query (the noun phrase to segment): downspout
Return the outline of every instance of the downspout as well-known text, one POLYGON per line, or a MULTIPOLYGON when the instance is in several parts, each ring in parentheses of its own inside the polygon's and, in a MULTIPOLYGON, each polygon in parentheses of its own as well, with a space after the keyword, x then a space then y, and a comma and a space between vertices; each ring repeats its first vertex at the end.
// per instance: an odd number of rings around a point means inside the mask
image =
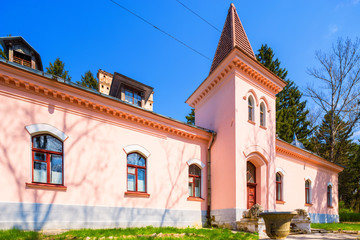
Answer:
POLYGON ((216 134, 216 132, 211 131, 212 136, 208 145, 207 164, 207 176, 208 174, 207 185, 208 189, 207 194, 207 222, 208 226, 210 226, 212 225, 211 212, 211 148, 215 140, 216 134))

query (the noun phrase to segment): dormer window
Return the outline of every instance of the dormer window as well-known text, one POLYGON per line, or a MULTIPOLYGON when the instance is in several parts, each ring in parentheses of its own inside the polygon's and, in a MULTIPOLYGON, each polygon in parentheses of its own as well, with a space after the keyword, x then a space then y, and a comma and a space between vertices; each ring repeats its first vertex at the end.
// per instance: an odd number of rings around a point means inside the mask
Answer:
POLYGON ((13 62, 20 64, 27 67, 31 67, 31 56, 26 55, 22 53, 15 51, 13 53, 13 62))
POLYGON ((141 104, 142 98, 140 93, 129 89, 125 89, 125 101, 127 102, 135 105, 141 107, 141 104))

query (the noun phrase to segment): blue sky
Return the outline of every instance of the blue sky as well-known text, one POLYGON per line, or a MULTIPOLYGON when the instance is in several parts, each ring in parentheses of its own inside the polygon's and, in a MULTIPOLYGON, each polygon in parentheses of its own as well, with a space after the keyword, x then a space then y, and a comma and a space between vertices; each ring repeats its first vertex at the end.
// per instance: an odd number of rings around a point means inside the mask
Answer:
MULTIPOLYGON (((74 81, 80 80, 85 71, 91 70, 95 75, 99 68, 112 73, 117 72, 154 87, 154 111, 161 114, 184 121, 191 108, 184 102, 207 76, 212 62, 201 56, 170 38, 119 7, 109 0, 97 1, 18 1, 14 0, 2 2, 2 22, 0 26, 0 36, 23 36, 41 55, 44 67, 46 67, 58 57, 65 62, 65 66, 74 81)), ((345 0, 341 1, 329 0, 307 1, 293 0, 267 1, 233 1, 255 53, 265 43, 272 47, 282 64, 289 72, 288 77, 302 89, 315 80, 306 73, 307 68, 317 65, 314 55, 316 50, 329 51, 338 37, 349 37, 353 39, 360 35, 360 0, 345 0)), ((221 34, 194 15, 174 0, 139 1, 127 0, 117 0, 117 2, 174 36, 208 57, 212 60, 221 34)), ((197 0, 199 1, 180 0, 185 4, 219 29, 222 29, 231 1, 197 0)))

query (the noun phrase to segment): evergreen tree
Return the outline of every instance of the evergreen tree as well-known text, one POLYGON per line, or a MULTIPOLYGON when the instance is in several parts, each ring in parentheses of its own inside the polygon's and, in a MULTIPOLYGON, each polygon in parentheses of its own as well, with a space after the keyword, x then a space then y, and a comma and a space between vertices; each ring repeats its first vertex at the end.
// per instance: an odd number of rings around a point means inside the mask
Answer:
MULTIPOLYGON (((351 154, 353 154, 352 148, 353 148, 352 140, 350 139, 351 135, 348 135, 349 126, 346 122, 342 121, 338 115, 335 115, 334 121, 336 125, 340 127, 335 136, 335 151, 337 157, 334 162, 340 164, 347 165, 351 154)), ((333 114, 330 112, 325 115, 323 120, 321 124, 318 128, 314 135, 311 139, 311 145, 314 146, 312 150, 322 157, 326 159, 330 159, 331 147, 330 143, 331 139, 331 123, 333 114)))
POLYGON ((299 141, 303 143, 307 148, 308 144, 308 138, 311 132, 310 123, 307 119, 307 116, 309 112, 306 108, 306 101, 301 100, 302 95, 303 95, 293 81, 286 79, 288 72, 285 68, 280 67, 280 62, 278 58, 275 59, 275 55, 272 49, 265 44, 261 46, 256 55, 257 60, 276 75, 287 82, 287 84, 281 92, 277 94, 276 105, 276 132, 280 138, 290 143, 292 142, 294 134, 295 133, 299 141))
POLYGON ((98 91, 98 80, 94 77, 93 73, 90 70, 85 73, 85 76, 81 76, 81 81, 77 81, 76 83, 94 90, 98 91))
MULTIPOLYGON (((359 211, 360 203, 360 195, 357 193, 360 189, 360 146, 352 142, 351 135, 346 134, 350 127, 348 123, 342 121, 338 115, 335 115, 334 121, 336 125, 340 126, 340 131, 337 132, 335 136, 335 150, 337 158, 333 162, 346 166, 344 170, 339 175, 339 194, 340 200, 344 202, 346 207, 352 208, 359 211)), ((311 145, 314 151, 320 156, 326 159, 330 159, 331 149, 331 125, 332 113, 330 112, 325 115, 323 120, 311 140, 311 145)))
POLYGON ((192 108, 190 113, 185 117, 187 119, 187 123, 193 125, 195 125, 195 117, 194 108, 192 108))
POLYGON ((49 66, 50 67, 46 67, 46 73, 52 74, 53 76, 57 76, 69 81, 71 80, 71 78, 68 74, 68 71, 65 71, 64 67, 65 63, 63 63, 58 57, 54 62, 54 64, 53 65, 50 61, 49 66))

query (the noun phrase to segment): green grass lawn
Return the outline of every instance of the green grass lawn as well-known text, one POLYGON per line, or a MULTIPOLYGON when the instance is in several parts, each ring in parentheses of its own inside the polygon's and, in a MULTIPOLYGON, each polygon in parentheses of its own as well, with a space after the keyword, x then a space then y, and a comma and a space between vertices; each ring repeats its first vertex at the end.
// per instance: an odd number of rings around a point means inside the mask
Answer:
POLYGON ((87 237, 99 239, 101 238, 110 239, 236 239, 257 240, 259 235, 241 232, 233 232, 227 229, 210 229, 204 228, 200 229, 190 228, 175 228, 169 227, 161 228, 147 227, 145 228, 137 228, 115 229, 103 229, 95 230, 89 229, 77 230, 73 230, 56 235, 44 235, 40 233, 27 231, 14 230, 0 231, 0 239, 15 239, 28 240, 32 239, 47 240, 70 239, 86 239, 87 237))
POLYGON ((332 230, 338 231, 339 229, 344 230, 356 231, 360 231, 360 223, 324 223, 326 224, 311 223, 311 228, 319 229, 332 230))

